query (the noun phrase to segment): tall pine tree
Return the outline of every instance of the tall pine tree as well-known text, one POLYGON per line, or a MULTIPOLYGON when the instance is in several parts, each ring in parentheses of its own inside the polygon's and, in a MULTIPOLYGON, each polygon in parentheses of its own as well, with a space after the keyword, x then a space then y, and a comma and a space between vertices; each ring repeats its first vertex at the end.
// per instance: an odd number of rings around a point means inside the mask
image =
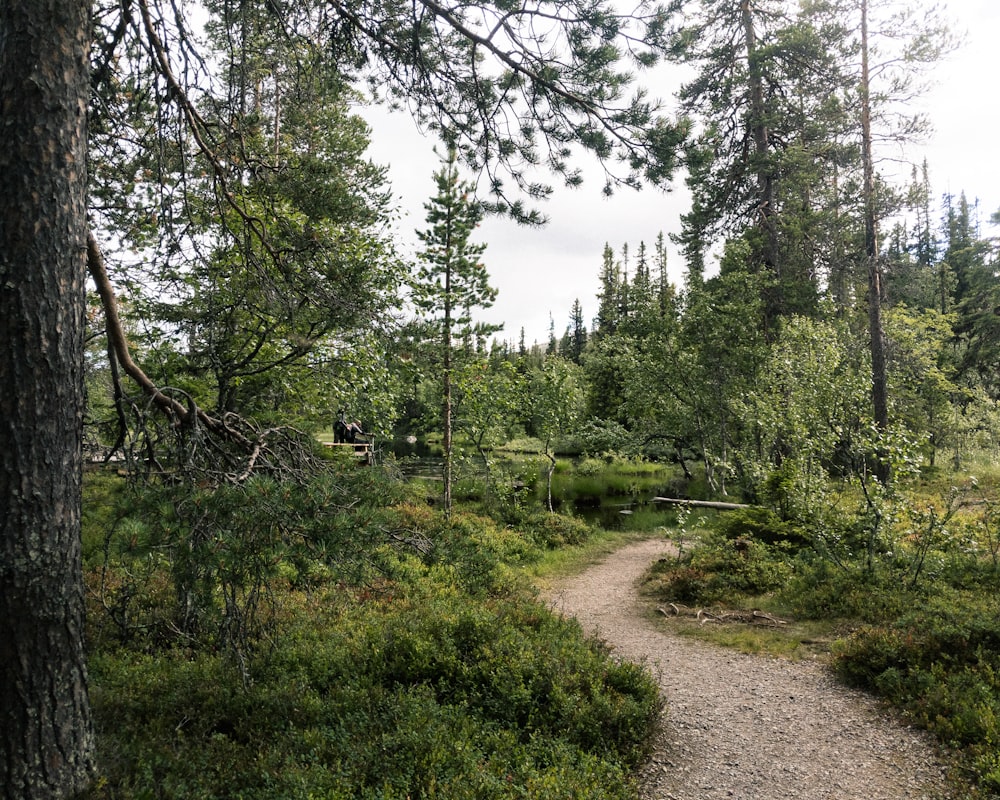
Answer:
POLYGON ((483 215, 482 206, 475 200, 472 185, 460 180, 454 151, 450 151, 446 161, 434 176, 438 193, 425 205, 427 228, 416 233, 424 246, 419 255, 420 263, 414 288, 414 302, 421 311, 440 325, 443 445, 444 449, 444 503, 446 514, 450 515, 452 500, 452 375, 454 354, 453 345, 456 338, 465 338, 473 327, 471 309, 491 307, 497 293, 489 284, 489 276, 481 260, 486 245, 473 242, 471 238, 483 215))

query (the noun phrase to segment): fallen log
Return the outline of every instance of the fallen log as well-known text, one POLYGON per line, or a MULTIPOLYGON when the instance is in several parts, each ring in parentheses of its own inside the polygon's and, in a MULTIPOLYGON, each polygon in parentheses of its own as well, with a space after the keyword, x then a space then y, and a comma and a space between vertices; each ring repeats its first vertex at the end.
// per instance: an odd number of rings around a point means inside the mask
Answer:
POLYGON ((734 503, 715 501, 702 501, 676 498, 656 497, 652 497, 653 502, 663 503, 677 505, 684 505, 702 508, 708 508, 725 511, 749 508, 752 506, 746 504, 734 503))

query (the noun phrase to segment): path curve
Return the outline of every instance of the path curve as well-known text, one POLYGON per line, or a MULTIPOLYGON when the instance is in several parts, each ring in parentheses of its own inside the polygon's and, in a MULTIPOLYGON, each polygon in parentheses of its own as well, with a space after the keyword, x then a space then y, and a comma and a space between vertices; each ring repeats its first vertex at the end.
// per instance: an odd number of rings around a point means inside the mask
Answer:
POLYGON ((674 634, 644 613, 637 589, 639 578, 653 562, 672 553, 670 543, 660 537, 625 546, 585 572, 555 585, 545 593, 553 609, 578 619, 586 630, 604 640, 622 658, 647 663, 659 680, 667 706, 651 759, 639 771, 642 800, 787 800, 794 797, 815 800, 930 800, 943 797, 946 764, 938 755, 929 735, 896 722, 868 696, 841 686, 821 664, 745 655, 674 634))

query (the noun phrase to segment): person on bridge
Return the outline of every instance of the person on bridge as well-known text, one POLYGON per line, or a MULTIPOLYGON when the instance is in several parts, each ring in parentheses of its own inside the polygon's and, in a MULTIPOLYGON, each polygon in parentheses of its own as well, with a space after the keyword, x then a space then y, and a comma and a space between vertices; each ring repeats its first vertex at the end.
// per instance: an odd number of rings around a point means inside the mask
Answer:
POLYGON ((363 431, 360 420, 356 420, 353 422, 346 425, 346 441, 355 444, 363 444, 368 442, 365 438, 368 435, 363 431))

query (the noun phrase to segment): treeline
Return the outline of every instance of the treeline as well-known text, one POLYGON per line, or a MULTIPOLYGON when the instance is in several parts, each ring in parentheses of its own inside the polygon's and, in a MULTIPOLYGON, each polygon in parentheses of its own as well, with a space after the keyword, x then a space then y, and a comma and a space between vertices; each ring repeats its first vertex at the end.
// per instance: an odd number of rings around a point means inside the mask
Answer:
MULTIPOLYGON (((367 130, 351 109, 357 98, 338 61, 325 58, 322 17, 277 18, 264 8, 214 9, 201 49, 219 64, 216 87, 181 96, 176 115, 150 101, 172 78, 139 51, 119 64, 123 83, 96 83, 92 131, 94 223, 107 252, 106 289, 118 290, 119 331, 107 302, 92 314, 88 433, 93 444, 123 452, 130 463, 172 463, 164 447, 192 407, 234 454, 225 474, 241 476, 260 436, 290 424, 309 435, 327 428, 341 408, 378 436, 459 432, 483 458, 505 439, 527 433, 547 452, 572 433, 578 449, 641 453, 703 464, 709 489, 758 496, 770 465, 785 465, 800 439, 785 426, 836 428, 837 443, 821 447, 823 460, 871 448, 882 484, 892 464, 880 440, 907 433, 931 461, 989 439, 993 373, 993 249, 979 228, 978 209, 962 196, 947 198, 942 213, 934 209, 927 165, 900 189, 879 173, 879 141, 905 142, 922 134, 929 122, 908 108, 924 73, 955 45, 942 17, 880 2, 760 3, 752 8, 705 1, 670 28, 668 11, 642 20, 661 55, 688 66, 690 77, 677 93, 674 125, 650 122, 644 141, 652 161, 622 159, 656 181, 683 167, 693 198, 676 238, 683 255, 684 285, 669 282, 665 240, 603 252, 597 315, 586 321, 578 300, 561 336, 554 325, 542 347, 488 341, 495 331, 474 322, 477 305, 492 302, 482 243, 475 241, 475 224, 485 210, 533 216, 496 181, 492 200, 458 179, 459 163, 493 166, 456 128, 446 137, 449 150, 414 260, 397 251, 391 232, 392 201, 384 170, 366 159, 367 130), (797 395, 813 414, 853 403, 825 421, 771 420, 765 410, 790 407, 797 395), (107 348, 100 327, 133 349, 107 348), (824 385, 831 401, 808 406, 824 385), (797 365, 782 375, 781 356, 797 365)), ((160 46, 183 58, 192 42, 166 25, 160 46)), ((529 125, 520 150, 511 140, 497 150, 501 164, 532 153, 529 125)), ((605 156, 615 149, 592 131, 582 144, 605 156)), ((514 169, 529 196, 546 194, 514 169)), ((579 181, 560 157, 553 165, 573 183, 579 181)))
MULTIPOLYGON (((688 275, 682 287, 668 279, 665 244, 661 233, 653 247, 604 248, 596 313, 589 331, 577 299, 561 338, 552 326, 547 344, 477 341, 467 338, 461 352, 470 402, 458 401, 458 423, 475 437, 479 427, 470 392, 481 392, 485 376, 509 378, 493 387, 494 445, 522 433, 539 434, 530 402, 518 414, 514 378, 520 376, 528 397, 541 393, 531 380, 558 367, 573 379, 563 398, 576 406, 560 432, 576 436, 576 447, 611 448, 626 454, 665 455, 703 463, 714 489, 735 488, 734 478, 750 498, 758 494, 751 464, 786 462, 797 436, 791 428, 811 426, 840 431, 823 458, 829 461, 873 421, 866 279, 857 275, 849 291, 834 292, 826 274, 812 275, 794 290, 797 296, 813 298, 795 315, 767 316, 773 280, 746 264, 747 243, 739 239, 726 247, 717 276, 688 275), (773 431, 768 452, 762 429, 764 410, 790 428, 773 431)), ((884 284, 884 335, 892 429, 915 444, 928 463, 938 463, 942 452, 953 464, 995 444, 994 404, 998 395, 995 321, 998 296, 995 241, 984 236, 978 208, 963 195, 943 197, 940 222, 934 223, 926 174, 906 192, 912 202, 892 227, 880 266, 884 284)), ((409 396, 404 428, 417 431, 420 419, 433 419, 434 390, 409 396)))

